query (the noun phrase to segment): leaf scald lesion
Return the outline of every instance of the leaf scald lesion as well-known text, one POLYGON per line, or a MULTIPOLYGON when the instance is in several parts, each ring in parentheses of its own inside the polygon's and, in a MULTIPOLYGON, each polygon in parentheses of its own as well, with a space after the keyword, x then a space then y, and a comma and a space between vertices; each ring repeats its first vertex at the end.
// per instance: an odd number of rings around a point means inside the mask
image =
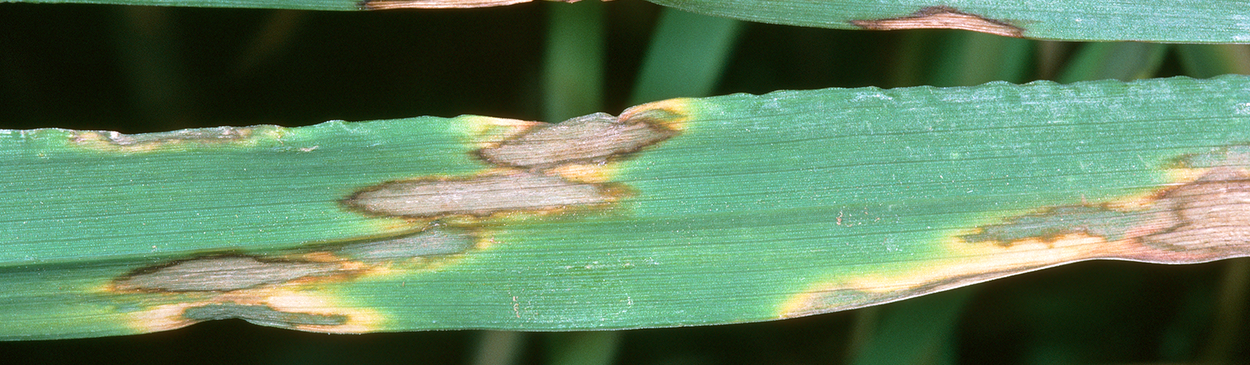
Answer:
POLYGON ((692 117, 691 110, 693 99, 685 98, 674 98, 638 105, 627 109, 620 114, 619 119, 624 123, 645 123, 657 128, 661 128, 678 133, 685 132, 692 117))
POLYGON ((1173 159, 1166 168, 1173 169, 1209 169, 1219 167, 1230 168, 1235 169, 1239 168, 1244 169, 1250 166, 1250 145, 1234 145, 1214 148, 1207 152, 1186 154, 1173 159))
POLYGON ((141 268, 114 281, 113 289, 120 292, 221 292, 252 288, 258 286, 284 283, 303 278, 328 276, 342 274, 345 270, 341 264, 330 262, 321 262, 265 259, 249 256, 210 256, 141 268))
POLYGON ((1017 241, 1012 245, 969 245, 956 237, 946 244, 951 251, 940 257, 901 264, 902 269, 895 272, 824 281, 811 286, 782 303, 778 313, 778 318, 788 318, 853 309, 882 304, 961 287, 1075 261, 1090 259, 1106 241, 1102 238, 1080 234, 1069 234, 1052 237, 1048 242, 1033 238, 1017 241))
MULTIPOLYGON (((237 318, 259 324, 321 332, 367 332, 382 318, 369 310, 331 305, 331 298, 313 296, 332 283, 361 280, 365 277, 428 269, 451 263, 468 252, 490 247, 492 225, 511 219, 550 215, 569 211, 609 208, 631 193, 627 186, 606 180, 604 170, 617 161, 679 134, 662 120, 675 114, 667 112, 639 114, 643 117, 626 120, 605 114, 593 114, 553 125, 503 119, 469 120, 469 132, 489 141, 469 141, 480 146, 473 155, 492 167, 468 176, 430 176, 387 182, 361 188, 339 202, 347 209, 377 218, 401 218, 412 230, 402 234, 330 243, 310 243, 297 249, 257 254, 211 253, 195 258, 170 261, 137 269, 112 281, 104 291, 118 301, 164 302, 158 305, 139 304, 135 322, 145 331, 171 329, 206 320, 237 318)), ((150 136, 146 143, 166 139, 150 136)))
POLYGON ((487 218, 498 214, 522 212, 547 213, 563 210, 569 207, 591 207, 610 203, 616 199, 607 187, 596 184, 586 184, 568 181, 560 177, 521 171, 506 171, 469 177, 442 178, 394 181, 370 187, 354 194, 342 202, 349 207, 370 214, 388 216, 399 216, 415 218, 436 219, 458 216, 465 217, 487 218))
POLYGON ((424 230, 418 233, 390 238, 350 243, 319 252, 332 253, 336 257, 369 263, 384 261, 407 260, 464 253, 477 246, 477 238, 467 231, 448 227, 438 227, 424 230))
MULTIPOLYGON (((381 10, 404 9, 456 9, 489 7, 506 6, 530 2, 534 0, 362 0, 357 3, 358 8, 362 10, 381 10)), ((573 3, 581 0, 547 0, 554 1, 573 3)))
MULTIPOLYGON (((478 142, 479 148, 471 153, 491 167, 483 172, 464 176, 428 176, 382 183, 361 188, 341 201, 343 206, 351 210, 375 216, 386 216, 469 225, 492 219, 527 214, 542 216, 574 210, 601 209, 609 207, 630 194, 629 187, 607 181, 614 163, 678 135, 679 131, 661 117, 674 117, 672 112, 663 115, 649 114, 641 118, 614 117, 602 112, 570 119, 559 124, 507 122, 504 132, 491 132, 492 137, 501 133, 509 137, 478 142)), ((626 112, 638 113, 636 108, 626 112)))
POLYGON ((141 267, 114 279, 105 291, 118 294, 137 293, 221 293, 266 287, 295 286, 328 282, 351 280, 374 272, 380 268, 426 263, 430 260, 463 253, 476 248, 480 239, 469 230, 435 225, 420 231, 385 237, 306 245, 298 248, 255 255, 233 254, 209 254, 189 259, 176 260, 141 267))
POLYGON ((805 288, 781 305, 778 317, 785 318, 857 308, 899 300, 1073 262, 1096 259, 1112 259, 1164 263, 1195 263, 1250 255, 1250 174, 1250 146, 1228 146, 1203 153, 1180 156, 1162 167, 1169 169, 1183 169, 1185 178, 1146 193, 1095 204, 1086 203, 1042 208, 1033 212, 994 219, 992 223, 984 224, 949 235, 942 254, 927 261, 907 263, 903 270, 888 274, 830 279, 805 288))
MULTIPOLYGON (((361 333, 377 331, 384 320, 382 315, 371 309, 345 305, 330 297, 313 293, 293 291, 278 287, 268 287, 229 292, 206 298, 182 298, 171 303, 152 305, 127 313, 132 326, 143 332, 171 330, 206 321, 225 319, 241 319, 255 324, 306 331, 330 333, 361 333)), ((148 299, 155 302, 160 299, 148 299)))
POLYGON ((1007 21, 992 19, 982 16, 965 12, 948 6, 931 6, 919 10, 907 16, 886 19, 868 20, 852 20, 850 23, 863 29, 870 30, 932 29, 955 29, 979 32, 1010 37, 1023 37, 1024 29, 1014 25, 1007 21))
POLYGON ((339 282, 361 280, 366 277, 392 274, 396 269, 408 272, 436 267, 478 246, 477 238, 468 231, 446 227, 431 227, 422 231, 398 236, 309 245, 299 248, 259 255, 215 254, 146 266, 114 279, 101 293, 116 301, 141 303, 131 316, 136 326, 144 331, 168 330, 207 320, 237 318, 258 324, 311 331, 353 333, 373 331, 382 317, 372 310, 333 305, 336 301, 323 290, 307 290, 339 282))
POLYGON ((674 136, 676 132, 663 127, 643 122, 628 122, 604 113, 595 113, 556 124, 537 126, 520 136, 477 151, 482 159, 496 165, 532 169, 541 169, 573 163, 603 163, 612 158, 626 155, 674 136))
POLYGON ((1112 241, 1123 239, 1133 229, 1156 217, 1160 212, 1150 210, 1142 211, 1119 211, 1103 205, 1094 206, 1086 205, 1075 205, 1047 208, 1035 213, 1007 218, 1003 223, 988 224, 977 228, 975 232, 958 236, 965 242, 985 242, 1007 247, 1026 241, 1054 242, 1066 236, 1076 234, 1099 237, 1112 241))
POLYGON ((235 303, 214 303, 188 307, 182 311, 182 317, 195 322, 228 319, 241 319, 254 324, 278 327, 292 328, 302 325, 325 326, 339 326, 347 323, 348 317, 341 314, 321 314, 302 312, 288 312, 276 310, 267 305, 257 304, 248 305, 235 303))
POLYGON ((547 124, 542 122, 514 119, 467 115, 456 118, 462 122, 458 124, 467 138, 466 142, 474 146, 479 150, 485 148, 497 146, 504 141, 510 140, 522 135, 534 128, 547 124))
POLYGON ((285 128, 272 125, 257 125, 246 127, 222 127, 189 129, 167 132, 132 134, 125 134, 114 131, 70 131, 69 142, 75 145, 99 150, 129 152, 150 152, 178 148, 211 147, 225 145, 253 145, 261 139, 279 139, 285 128))
POLYGON ((1245 251, 1250 245, 1250 173, 1246 169, 1222 166, 1213 168, 1199 180, 1178 186, 1165 192, 1158 201, 1158 206, 1165 209, 1168 214, 1164 217, 1171 225, 1140 237, 1142 244, 1162 251, 1147 252, 1142 259, 1166 262, 1196 262, 1248 255, 1245 251))
POLYGON ((1104 245, 1090 256, 1150 262, 1171 263, 1202 262, 1246 255, 1245 249, 1250 243, 1250 202, 1250 154, 1245 146, 1230 146, 1211 153, 1185 155, 1173 160, 1167 167, 1186 171, 1182 174, 1171 175, 1192 177, 1156 190, 1142 197, 1131 197, 1094 206, 1081 205, 1050 207, 1033 214, 1005 218, 1000 222, 977 227, 974 232, 959 236, 962 241, 972 245, 991 243, 1008 246, 1027 240, 1049 241, 1061 236, 1084 235, 1100 238, 1115 245, 1104 245))

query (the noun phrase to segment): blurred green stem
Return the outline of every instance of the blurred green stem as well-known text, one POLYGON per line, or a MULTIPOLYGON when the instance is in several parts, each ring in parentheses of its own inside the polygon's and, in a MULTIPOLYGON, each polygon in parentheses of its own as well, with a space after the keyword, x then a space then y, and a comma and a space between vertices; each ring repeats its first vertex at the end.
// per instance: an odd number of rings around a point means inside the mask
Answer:
POLYGON ((527 333, 522 332, 510 331, 481 331, 478 345, 471 364, 476 365, 508 365, 517 363, 517 360, 522 353, 527 333))
POLYGON ((559 3, 547 4, 549 11, 544 79, 545 100, 544 119, 555 122, 601 110, 604 64, 605 11, 603 2, 596 1, 583 1, 573 4, 559 3))
POLYGON ((718 82, 743 23, 732 19, 700 15, 666 7, 662 11, 630 100, 630 105, 677 97, 697 97, 709 95, 718 82))
POLYGON ((961 313, 976 291, 964 288, 922 297, 881 307, 881 313, 866 313, 865 318, 857 318, 854 334, 865 337, 852 339, 854 346, 849 353, 853 359, 847 362, 854 365, 887 364, 893 365, 914 364, 940 364, 951 363, 957 344, 954 338, 961 313))
POLYGON ((1181 65, 1187 75, 1199 78, 1207 78, 1225 74, 1250 74, 1250 45, 1207 45, 1185 44, 1175 46, 1181 65))
POLYGON ((930 86, 970 86, 998 80, 1020 83, 1025 81, 1031 69, 1030 58, 1035 41, 1004 37, 980 33, 962 32, 952 32, 945 38, 941 49, 946 50, 934 62, 937 72, 930 73, 930 86))
POLYGON ((605 365, 613 363, 620 339, 620 331, 600 331, 596 332, 586 332, 552 333, 547 335, 548 345, 548 354, 547 365, 605 365))
POLYGON ((1224 270, 1216 300, 1211 333, 1199 359, 1202 363, 1213 364, 1228 364, 1235 363, 1234 358, 1238 351, 1239 335, 1245 315, 1248 285, 1250 287, 1250 262, 1246 259, 1233 259, 1224 264, 1224 270))
POLYGON ((1168 45, 1149 43, 1127 42, 1118 42, 1114 43, 1088 43, 1081 46, 1072 57, 1056 81, 1062 83, 1070 83, 1079 81, 1109 79, 1117 79, 1123 81, 1129 81, 1137 79, 1148 78, 1156 74, 1163 61, 1168 45))

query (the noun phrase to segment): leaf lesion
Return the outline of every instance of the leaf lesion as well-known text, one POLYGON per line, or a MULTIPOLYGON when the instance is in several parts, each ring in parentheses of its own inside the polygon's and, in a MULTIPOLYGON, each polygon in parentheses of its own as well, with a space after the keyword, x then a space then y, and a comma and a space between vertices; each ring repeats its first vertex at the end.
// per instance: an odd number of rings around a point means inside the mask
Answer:
POLYGON ((378 315, 365 309, 336 306, 334 298, 307 289, 311 286, 358 280, 368 275, 415 271, 450 263, 467 252, 488 247, 490 223, 517 215, 546 215, 578 209, 607 208, 629 194, 627 186, 584 178, 605 173, 570 172, 578 167, 602 170, 620 160, 679 134, 654 116, 631 120, 598 113, 555 124, 533 123, 507 123, 508 133, 487 133, 483 136, 500 140, 470 142, 480 147, 472 154, 492 166, 483 173, 466 176, 421 177, 366 186, 340 201, 342 208, 373 217, 396 217, 408 220, 416 230, 397 235, 327 243, 307 243, 298 248, 260 253, 208 252, 195 257, 148 265, 114 279, 102 293, 119 302, 139 302, 142 309, 131 314, 137 326, 146 331, 171 329, 206 320, 237 318, 260 324, 324 332, 371 332, 369 324, 378 321, 378 315))
POLYGON ((948 6, 930 6, 919 10, 909 15, 895 18, 867 20, 853 20, 849 23, 866 30, 936 29, 951 29, 966 30, 1010 37, 1023 37, 1024 29, 1008 21, 993 19, 959 10, 948 6))
POLYGON ((1041 208, 1031 213, 999 218, 994 222, 963 230, 948 237, 943 254, 901 272, 881 275, 864 275, 821 282, 803 290, 781 306, 779 316, 783 318, 851 309, 904 299, 1067 263, 1095 259, 1113 259, 1160 263, 1196 263, 1250 255, 1250 146, 1229 146, 1206 153, 1184 155, 1161 167, 1185 178, 1147 193, 1095 204, 1084 203, 1041 208))
MULTIPOLYGON (((361 0, 356 5, 362 10, 380 10, 403 9, 456 9, 489 7, 506 6, 530 2, 534 0, 361 0)), ((554 1, 573 3, 581 0, 547 0, 554 1)))
POLYGON ((1101 253, 1106 257, 1150 262, 1173 263, 1201 262, 1250 255, 1244 250, 1250 246, 1250 146, 1228 146, 1208 153, 1188 154, 1176 158, 1166 167, 1173 170, 1188 170, 1180 176, 1197 176, 1190 181, 1184 181, 1158 189, 1141 201, 1104 203, 1096 206, 1082 205, 1050 207, 1033 214, 1005 218, 1003 222, 977 227, 976 232, 960 236, 963 241, 971 243, 992 243, 1006 245, 1027 240, 1050 240, 1067 235, 1083 235, 1101 238, 1108 242, 1121 242, 1133 248, 1127 250, 1112 245, 1101 253))
POLYGON ((516 126, 525 130, 504 140, 483 142, 472 154, 491 167, 483 173, 466 176, 433 176, 386 182, 360 189, 342 201, 345 207, 367 214, 434 220, 449 218, 468 218, 472 221, 486 219, 503 214, 523 213, 548 214, 575 208, 600 208, 613 204, 629 194, 628 187, 593 178, 607 173, 583 171, 587 168, 601 170, 610 168, 610 164, 676 136, 679 132, 649 119, 632 120, 614 117, 604 113, 596 113, 555 124, 536 123, 516 126))

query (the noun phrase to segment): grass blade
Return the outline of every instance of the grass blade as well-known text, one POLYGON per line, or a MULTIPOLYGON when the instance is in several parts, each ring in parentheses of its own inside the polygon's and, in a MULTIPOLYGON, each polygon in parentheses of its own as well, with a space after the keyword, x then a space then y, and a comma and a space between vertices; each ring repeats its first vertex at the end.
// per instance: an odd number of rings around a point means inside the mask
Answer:
POLYGON ((0 276, 0 337, 8 339, 92 337, 173 329, 204 320, 239 318, 265 325, 319 332, 403 331, 433 329, 568 330, 656 327, 770 320, 872 306, 1074 261, 1108 259, 1166 263, 1194 263, 1248 255, 1243 239, 1247 172, 1248 77, 1232 76, 1208 80, 1180 78, 1119 82, 1005 84, 953 88, 833 89, 671 100, 632 107, 618 118, 600 114, 572 119, 557 126, 485 117, 419 118, 287 128, 268 126, 208 129, 137 135, 52 129, 0 133, 0 164, 10 173, 0 194, 0 276))
POLYGON ((1181 42, 1212 43, 1242 43, 1250 40, 1244 16, 1248 10, 1244 2, 1232 0, 1211 0, 1186 3, 1146 0, 1109 3, 1095 0, 1067 0, 1055 1, 1029 0, 1006 2, 986 0, 964 1, 957 4, 928 0, 904 0, 885 4, 873 1, 746 0, 648 0, 655 3, 698 13, 768 23, 842 29, 889 30, 935 28, 969 30, 1005 36, 1057 40, 1181 42))
POLYGON ((1250 47, 1243 45, 1177 45, 1175 47, 1183 68, 1187 75, 1194 77, 1212 77, 1230 73, 1245 74, 1250 73, 1250 47))
POLYGON ((1151 77, 1156 73, 1162 62, 1168 48, 1166 45, 1142 43, 1089 43, 1081 45, 1058 78, 1059 82, 1071 82, 1091 80, 1112 79, 1127 81, 1151 77))
POLYGON ((605 20, 603 4, 598 2, 584 2, 579 4, 549 7, 549 25, 544 63, 545 71, 545 114, 549 119, 560 120, 600 110, 603 92, 605 20))
POLYGON ((731 19, 705 16, 673 9, 665 9, 661 13, 652 42, 645 58, 630 100, 632 104, 636 104, 677 97, 696 97, 709 95, 719 79, 734 43, 742 27, 741 22, 731 19))
MULTIPOLYGON (((1068 41, 1133 41, 1191 43, 1245 43, 1250 41, 1250 23, 1244 19, 1248 9, 1244 2, 1235 0, 1214 0, 1183 2, 1140 0, 1109 2, 1094 0, 1026 0, 1007 3, 989 0, 962 1, 957 4, 930 0, 904 0, 884 4, 876 1, 746 0, 648 0, 654 3, 696 13, 768 23, 841 29, 886 30, 928 28, 961 29, 1006 36, 1068 41)), ((528 3, 533 0, 5 0, 5 2, 114 4, 123 5, 289 9, 342 11, 417 8, 470 8, 500 6, 528 3)))

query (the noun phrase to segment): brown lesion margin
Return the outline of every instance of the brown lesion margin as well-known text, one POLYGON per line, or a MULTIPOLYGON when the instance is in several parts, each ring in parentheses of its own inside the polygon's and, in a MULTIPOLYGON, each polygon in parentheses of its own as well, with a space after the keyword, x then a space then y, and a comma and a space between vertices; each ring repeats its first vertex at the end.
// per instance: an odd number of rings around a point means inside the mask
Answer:
POLYGON ((884 288, 862 288, 843 285, 829 285, 808 290, 783 304, 779 318, 793 318, 819 314, 850 310, 885 304, 984 282, 1004 277, 1043 269, 1052 265, 1038 265, 1034 266, 1005 270, 985 272, 943 279, 912 286, 908 286, 906 290, 881 290, 884 288))
POLYGON ((1023 37, 1024 29, 1013 24, 1009 21, 994 19, 966 12, 947 6, 931 6, 919 10, 907 16, 894 18, 870 20, 851 20, 850 23, 866 30, 934 29, 955 29, 972 31, 1011 37, 1023 37))

